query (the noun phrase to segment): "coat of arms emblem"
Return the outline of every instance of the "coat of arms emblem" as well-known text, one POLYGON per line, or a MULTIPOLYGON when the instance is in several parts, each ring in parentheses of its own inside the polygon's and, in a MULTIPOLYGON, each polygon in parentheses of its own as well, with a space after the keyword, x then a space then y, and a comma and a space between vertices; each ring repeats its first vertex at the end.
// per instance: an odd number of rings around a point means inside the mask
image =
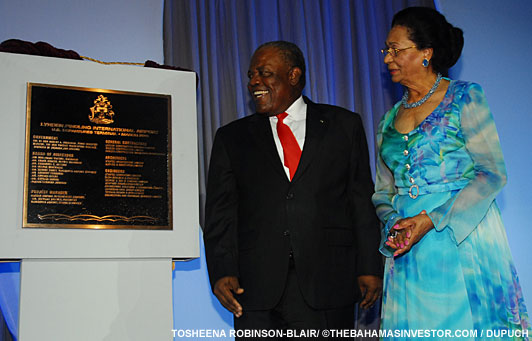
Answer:
POLYGON ((108 98, 100 94, 95 101, 94 99, 94 106, 90 107, 91 115, 89 115, 89 119, 92 123, 99 124, 110 124, 114 122, 113 117, 115 114, 112 109, 112 106, 108 98))

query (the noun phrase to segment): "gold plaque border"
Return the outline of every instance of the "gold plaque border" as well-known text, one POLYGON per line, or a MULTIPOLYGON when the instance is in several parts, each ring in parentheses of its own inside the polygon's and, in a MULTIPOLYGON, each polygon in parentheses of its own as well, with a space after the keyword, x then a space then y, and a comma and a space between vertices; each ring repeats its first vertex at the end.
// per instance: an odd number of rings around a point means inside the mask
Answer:
POLYGON ((166 231, 173 230, 173 217, 172 176, 172 146, 171 95, 167 94, 146 93, 142 92, 95 88, 62 85, 41 83, 27 82, 26 105, 26 121, 25 144, 24 184, 23 203, 23 221, 22 228, 72 229, 103 230, 157 230, 166 231), (153 97, 168 98, 168 144, 167 148, 168 152, 167 158, 168 166, 168 203, 169 207, 168 212, 168 226, 141 225, 111 225, 79 224, 39 224, 27 222, 27 211, 29 184, 29 164, 31 116, 31 109, 32 87, 35 86, 53 88, 68 89, 101 93, 135 95, 153 97))

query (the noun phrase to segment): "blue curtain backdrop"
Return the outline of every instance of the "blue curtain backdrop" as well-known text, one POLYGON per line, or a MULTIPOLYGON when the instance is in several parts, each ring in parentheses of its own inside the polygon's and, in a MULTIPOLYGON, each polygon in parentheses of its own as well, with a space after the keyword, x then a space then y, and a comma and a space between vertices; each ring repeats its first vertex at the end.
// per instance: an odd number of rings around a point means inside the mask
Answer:
POLYGON ((165 63, 191 69, 198 73, 198 130, 200 157, 200 189, 202 214, 205 189, 205 180, 211 148, 216 128, 253 112, 247 89, 247 71, 252 53, 262 43, 274 40, 286 40, 297 44, 303 51, 307 64, 307 85, 303 93, 314 101, 342 106, 361 114, 369 141, 372 168, 375 154, 373 136, 380 118, 398 97, 399 88, 392 86, 380 52, 382 48, 394 14, 405 7, 417 5, 434 7, 433 0, 186 0, 166 0, 164 6, 164 49, 165 63))
MULTIPOLYGON (((216 128, 254 112, 247 89, 247 72, 251 55, 260 44, 274 40, 292 41, 302 49, 307 61, 307 85, 303 92, 314 101, 342 106, 359 113, 362 117, 368 139, 372 168, 374 164, 375 146, 374 137, 378 122, 384 113, 402 94, 402 88, 392 84, 381 54, 393 14, 408 6, 426 6, 434 8, 433 0, 181 0, 164 0, 164 48, 165 64, 188 68, 197 72, 199 79, 197 94, 201 211, 203 216, 206 176, 212 143, 216 128)), ((187 263, 177 264, 173 282, 174 302, 174 328, 226 329, 232 325, 232 316, 209 294, 195 296, 182 293, 210 291, 202 246, 201 258, 187 263)), ((377 310, 359 317, 357 329, 378 327, 377 310)))

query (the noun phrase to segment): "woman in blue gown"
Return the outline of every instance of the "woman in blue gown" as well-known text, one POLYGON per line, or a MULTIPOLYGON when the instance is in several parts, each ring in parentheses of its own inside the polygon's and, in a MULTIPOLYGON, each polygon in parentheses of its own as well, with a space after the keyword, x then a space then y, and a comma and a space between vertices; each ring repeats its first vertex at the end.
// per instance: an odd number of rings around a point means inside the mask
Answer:
POLYGON ((531 333, 527 313, 498 207, 495 198, 506 182, 506 171, 496 129, 482 89, 478 84, 446 78, 447 71, 459 58, 463 44, 462 30, 449 24, 441 14, 429 8, 412 7, 395 14, 386 42, 387 48, 382 50, 392 80, 405 86, 404 98, 383 116, 376 135, 379 151, 377 164, 376 189, 373 199, 379 217, 383 223, 381 250, 386 259, 383 300, 382 327, 389 339, 411 339, 410 331, 427 330, 425 335, 435 339, 445 339, 458 336, 473 339, 483 339, 492 336, 502 339, 522 339, 531 333))

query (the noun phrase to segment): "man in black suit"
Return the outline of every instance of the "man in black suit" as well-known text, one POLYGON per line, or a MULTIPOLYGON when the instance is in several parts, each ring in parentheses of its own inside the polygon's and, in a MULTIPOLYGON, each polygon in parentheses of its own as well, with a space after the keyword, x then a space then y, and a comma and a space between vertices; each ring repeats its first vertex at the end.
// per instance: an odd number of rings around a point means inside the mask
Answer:
POLYGON ((204 239, 209 275, 214 294, 235 317, 235 329, 352 329, 354 325, 354 304, 362 298, 361 306, 367 308, 378 299, 382 288, 382 260, 378 252, 379 227, 371 200, 373 189, 366 139, 359 115, 339 107, 314 103, 301 95, 305 84, 305 61, 300 49, 292 43, 277 41, 261 45, 255 52, 250 63, 248 88, 254 100, 257 113, 230 123, 217 131, 212 151, 208 179, 204 239))

